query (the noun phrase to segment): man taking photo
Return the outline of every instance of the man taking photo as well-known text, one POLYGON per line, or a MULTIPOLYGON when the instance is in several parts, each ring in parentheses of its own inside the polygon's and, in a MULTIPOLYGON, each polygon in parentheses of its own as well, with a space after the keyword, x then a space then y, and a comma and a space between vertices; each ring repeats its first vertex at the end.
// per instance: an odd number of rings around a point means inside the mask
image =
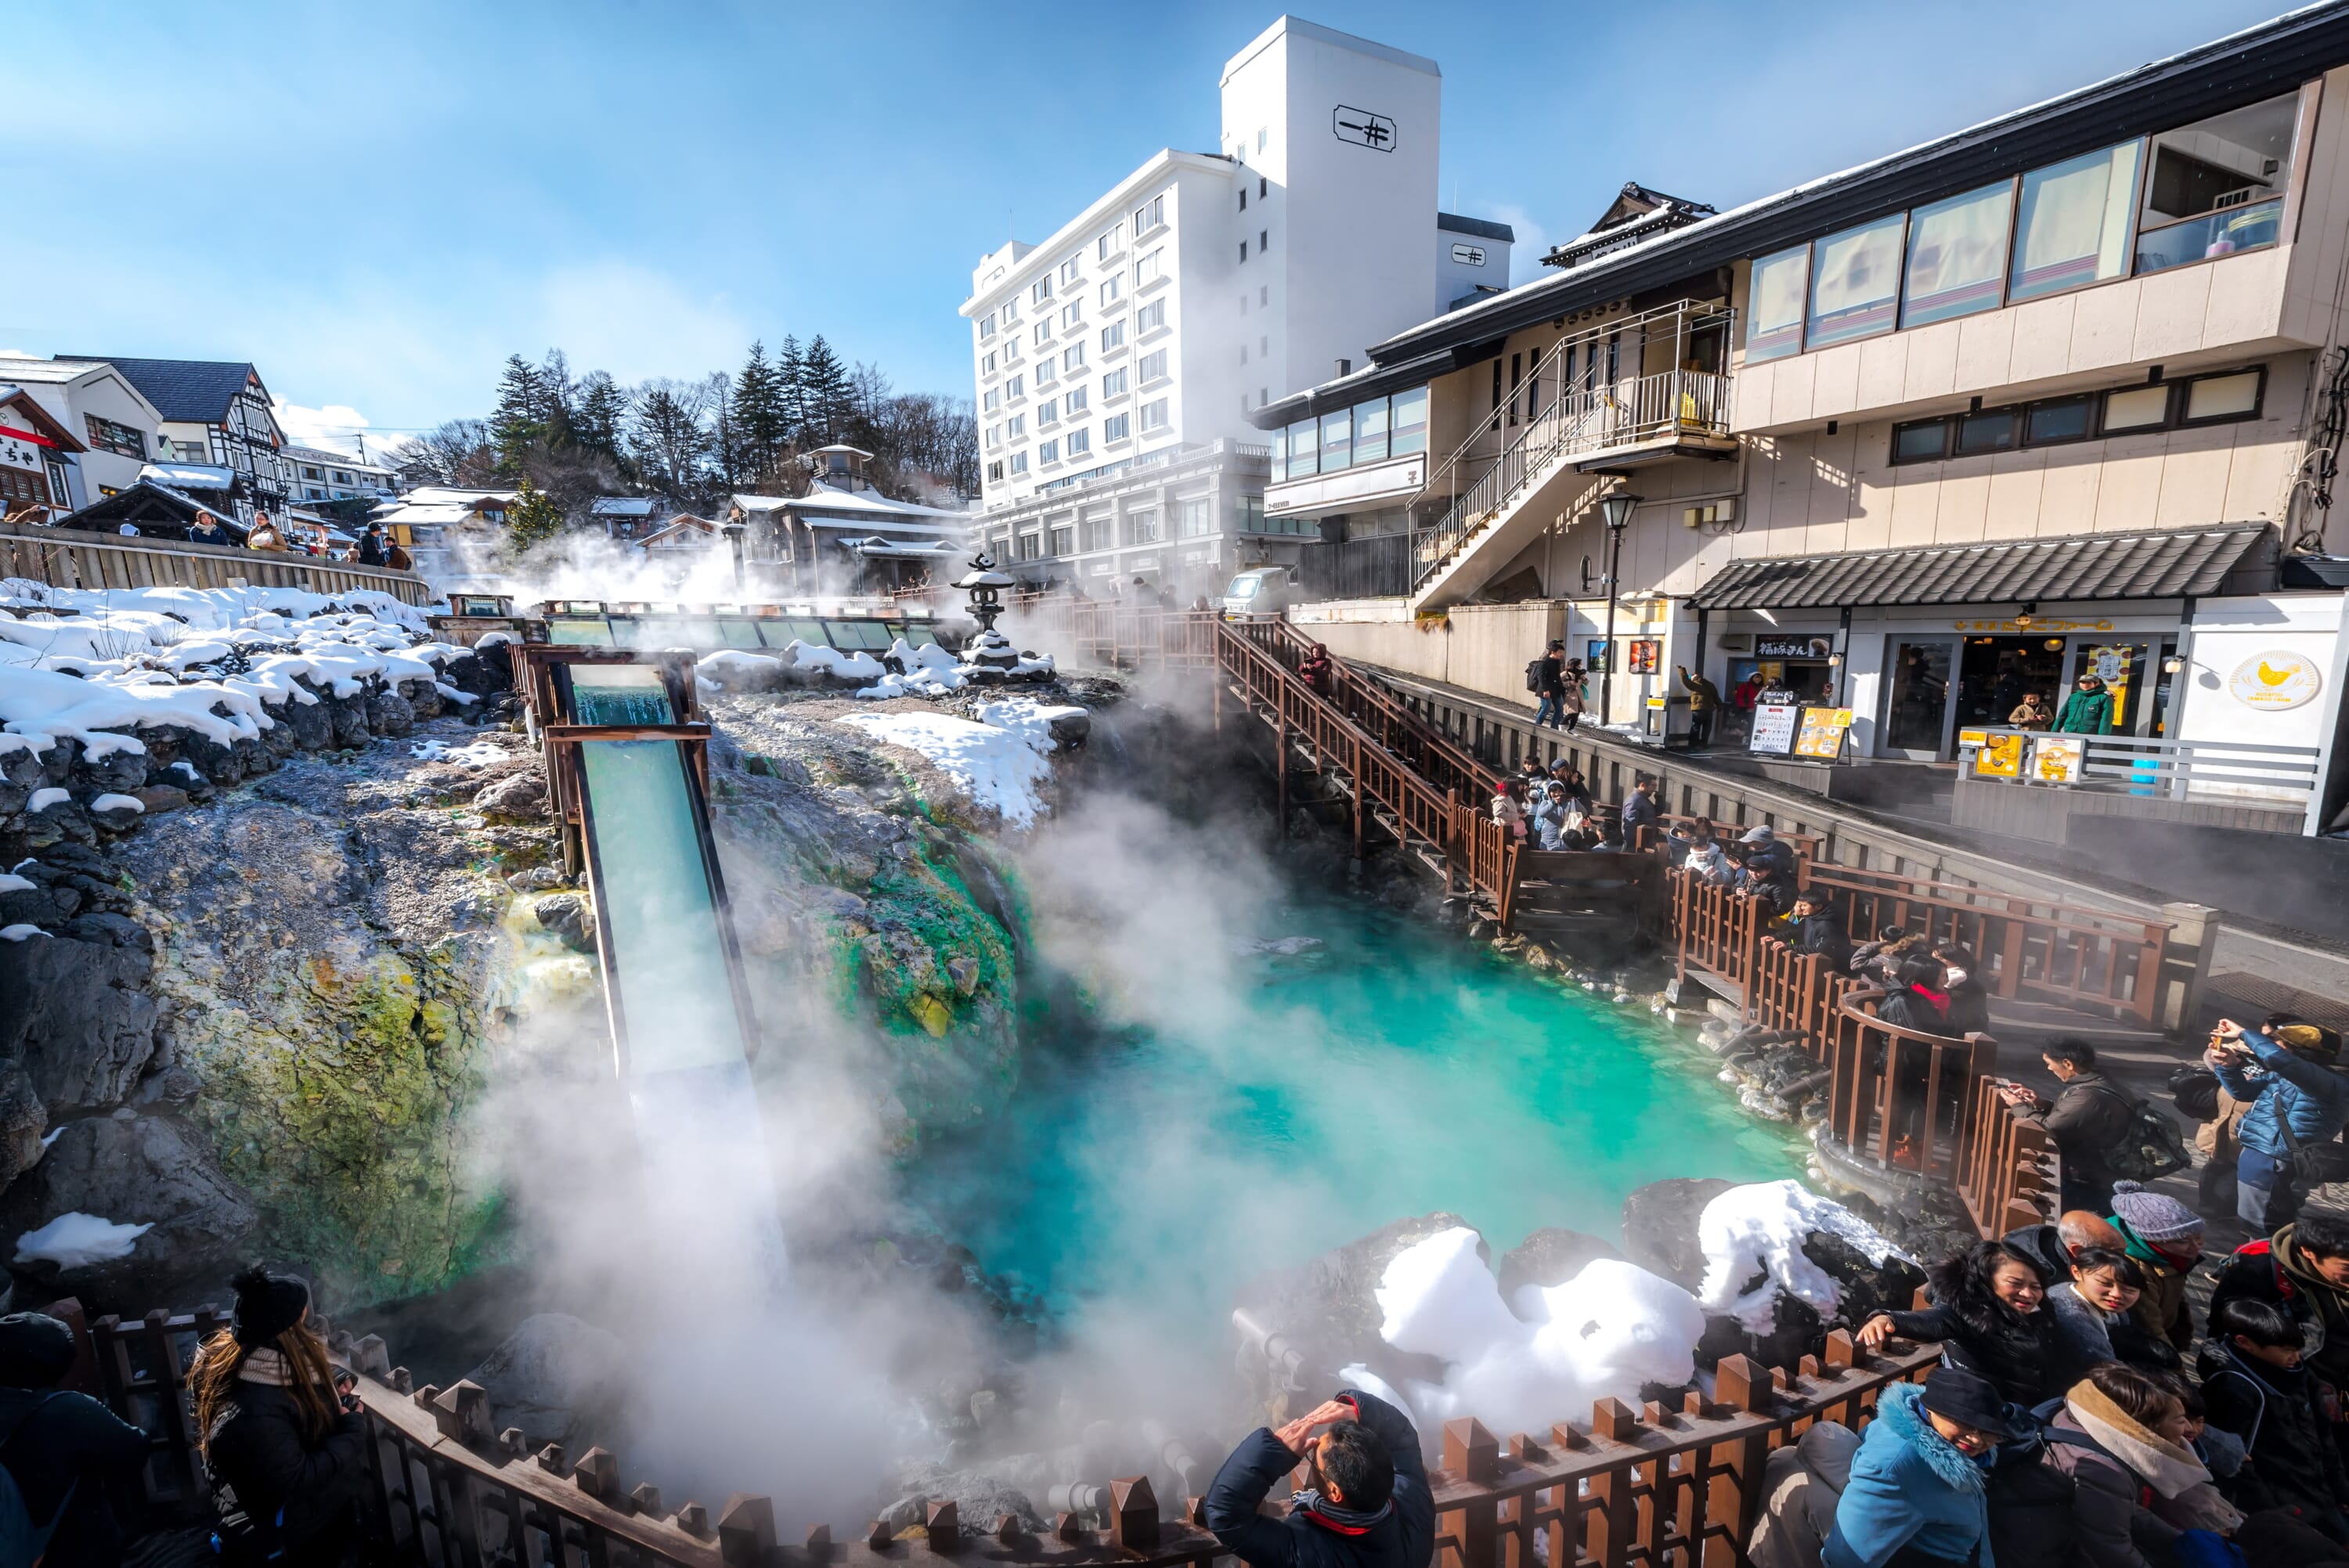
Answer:
POLYGON ((1276 1431, 1261 1427, 1240 1443, 1219 1470, 1205 1499, 1204 1522, 1226 1549, 1254 1568, 1426 1568, 1433 1553, 1433 1501, 1415 1430, 1406 1416, 1373 1396, 1350 1389, 1276 1431), (1291 1494, 1291 1511, 1279 1520, 1259 1513, 1258 1507, 1273 1486, 1303 1460, 1311 1467, 1311 1485, 1291 1494))

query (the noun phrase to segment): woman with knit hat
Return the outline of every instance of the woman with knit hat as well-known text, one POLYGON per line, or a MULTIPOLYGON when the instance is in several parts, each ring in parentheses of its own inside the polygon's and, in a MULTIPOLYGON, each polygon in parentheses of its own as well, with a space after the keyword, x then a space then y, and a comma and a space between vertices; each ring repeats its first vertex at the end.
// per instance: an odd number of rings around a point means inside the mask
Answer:
POLYGON ((309 1288, 297 1277, 270 1274, 255 1265, 232 1281, 236 1295, 232 1326, 203 1344, 190 1375, 196 1432, 211 1490, 219 1556, 233 1568, 330 1568, 352 1556, 358 1541, 357 1501, 366 1470, 366 1434, 357 1400, 339 1394, 324 1343, 308 1326, 309 1288))
POLYGON ((2124 1252, 2138 1265, 2143 1289, 2132 1312, 2145 1330, 2166 1340, 2181 1357, 2191 1349, 2196 1335, 2187 1295, 2188 1277, 2203 1254, 2204 1220, 2179 1200, 2148 1191, 2137 1182, 2123 1181, 2113 1184, 2112 1222, 2124 1239, 2124 1252))

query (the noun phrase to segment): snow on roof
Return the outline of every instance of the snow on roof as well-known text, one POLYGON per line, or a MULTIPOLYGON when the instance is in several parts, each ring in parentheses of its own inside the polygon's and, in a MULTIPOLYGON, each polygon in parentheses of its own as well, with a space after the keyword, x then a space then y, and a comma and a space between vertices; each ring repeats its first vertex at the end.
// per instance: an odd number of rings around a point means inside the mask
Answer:
POLYGON ((228 467, 183 463, 150 463, 144 466, 138 476, 140 480, 178 490, 228 490, 233 488, 236 478, 235 471, 228 467))
POLYGON ((934 522, 921 522, 878 521, 871 518, 853 519, 838 519, 821 517, 808 517, 801 520, 809 529, 864 532, 868 531, 910 533, 936 537, 950 531, 934 522))
POLYGON ((740 493, 735 493, 730 498, 733 505, 747 513, 765 514, 782 510, 792 504, 792 498, 740 493))
POLYGON ((431 504, 405 503, 378 508, 373 515, 378 521, 411 525, 427 524, 445 524, 460 522, 478 514, 475 507, 459 503, 431 504))
POLYGON ((784 502, 793 511, 844 512, 939 518, 964 518, 968 514, 892 500, 870 492, 853 492, 818 482, 803 496, 784 502))
POLYGON ((590 506, 592 516, 647 517, 653 512, 654 503, 651 498, 616 496, 597 497, 590 506))
POLYGON ((830 453, 843 453, 870 459, 874 458, 874 454, 844 443, 833 443, 813 449, 809 455, 819 455, 830 453))
POLYGON ((408 494, 407 500, 429 502, 461 502, 471 503, 491 500, 510 503, 521 493, 515 489, 485 489, 432 485, 414 487, 408 494))

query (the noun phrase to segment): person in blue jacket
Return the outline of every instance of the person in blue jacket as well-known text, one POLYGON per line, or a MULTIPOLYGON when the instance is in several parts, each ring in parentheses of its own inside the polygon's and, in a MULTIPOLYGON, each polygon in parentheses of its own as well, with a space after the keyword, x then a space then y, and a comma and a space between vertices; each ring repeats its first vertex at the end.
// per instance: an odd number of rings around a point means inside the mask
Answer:
POLYGON ((2253 1032, 2227 1018, 2219 1021, 2205 1057, 2229 1096, 2251 1105, 2238 1126, 2238 1216, 2257 1232, 2271 1232, 2292 1221, 2305 1195, 2292 1176, 2292 1154, 2330 1142, 2349 1122, 2349 1077, 2332 1067, 2336 1049, 2323 1031, 2277 1015, 2253 1032))
POLYGON ((1934 1568, 1944 1564, 1994 1568, 1987 1496, 1989 1465, 1999 1444, 2022 1436, 1999 1389, 1985 1378, 1954 1367, 1940 1367, 1922 1384, 1897 1383, 1885 1387, 1854 1461, 1821 1556, 1826 1568, 1934 1568))
POLYGON ((1224 1547, 1253 1568, 1427 1568, 1433 1548, 1433 1505, 1417 1434, 1410 1420, 1392 1406, 1361 1390, 1349 1389, 1276 1431, 1262 1427, 1242 1440, 1220 1469, 1204 1500, 1204 1521, 1224 1547), (1259 1503, 1302 1460, 1310 1461, 1313 1485, 1291 1494, 1290 1511, 1280 1519, 1259 1513, 1259 1503))

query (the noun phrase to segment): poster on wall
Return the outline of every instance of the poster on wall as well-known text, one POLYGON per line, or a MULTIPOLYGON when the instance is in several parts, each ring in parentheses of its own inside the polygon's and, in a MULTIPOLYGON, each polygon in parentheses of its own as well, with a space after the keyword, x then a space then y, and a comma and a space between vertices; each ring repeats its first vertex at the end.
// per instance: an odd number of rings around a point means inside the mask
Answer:
POLYGON ((2084 776, 2085 740, 2072 737, 2042 736, 2035 738, 2031 753, 2030 775, 2036 781, 2053 784, 2072 784, 2079 782, 2084 776))
POLYGON ((1799 728, 1794 748, 1795 755, 1819 760, 1833 761, 1838 757, 1854 719, 1853 709, 1812 707, 1801 708, 1799 728))
POLYGON ((1791 756, 1795 742, 1799 708, 1792 703, 1763 702, 1754 707, 1749 749, 1752 753, 1779 756, 1791 756))
POLYGON ((1661 642, 1654 639, 1634 639, 1629 644, 1628 670, 1635 674, 1654 674, 1660 669, 1661 642))
POLYGON ((2025 737, 2019 734, 1983 735, 1975 751, 1974 772, 1980 778, 2018 779, 2022 774, 2025 737))
POLYGON ((1605 671, 1608 666, 1608 643, 1603 639, 1588 639, 1585 664, 1586 669, 1593 673, 1605 671))

